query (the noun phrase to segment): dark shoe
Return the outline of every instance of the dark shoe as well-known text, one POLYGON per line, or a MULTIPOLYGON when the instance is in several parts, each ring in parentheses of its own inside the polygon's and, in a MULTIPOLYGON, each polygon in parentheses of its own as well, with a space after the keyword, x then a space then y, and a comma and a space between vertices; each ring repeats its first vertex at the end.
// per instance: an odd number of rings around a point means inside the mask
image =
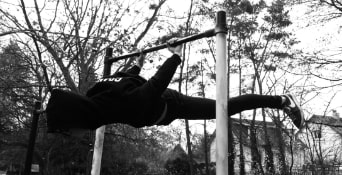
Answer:
POLYGON ((300 106, 297 100, 290 94, 287 94, 282 96, 285 97, 286 100, 283 107, 284 112, 289 116, 293 123, 297 128, 301 128, 303 126, 304 122, 304 115, 303 111, 300 106))

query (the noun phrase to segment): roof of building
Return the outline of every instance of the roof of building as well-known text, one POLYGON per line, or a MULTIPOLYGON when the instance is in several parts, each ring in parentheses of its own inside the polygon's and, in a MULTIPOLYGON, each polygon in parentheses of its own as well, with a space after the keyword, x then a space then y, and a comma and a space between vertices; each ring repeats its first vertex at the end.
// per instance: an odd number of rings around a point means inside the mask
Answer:
POLYGON ((306 125, 311 124, 321 124, 329 127, 337 133, 341 135, 342 137, 342 118, 337 117, 333 116, 315 115, 313 115, 310 119, 306 121, 306 125))

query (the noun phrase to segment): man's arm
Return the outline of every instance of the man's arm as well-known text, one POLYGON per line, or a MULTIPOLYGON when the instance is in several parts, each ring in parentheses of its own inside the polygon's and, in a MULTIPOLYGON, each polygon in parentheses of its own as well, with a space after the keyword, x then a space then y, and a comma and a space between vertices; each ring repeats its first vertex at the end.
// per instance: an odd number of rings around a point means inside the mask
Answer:
POLYGON ((178 66, 181 62, 182 61, 180 56, 182 55, 182 43, 181 45, 173 46, 169 46, 176 40, 170 40, 168 48, 169 50, 172 54, 172 56, 166 60, 158 70, 141 88, 148 92, 145 93, 148 94, 152 94, 156 96, 160 96, 165 90, 168 86, 177 69, 178 66))

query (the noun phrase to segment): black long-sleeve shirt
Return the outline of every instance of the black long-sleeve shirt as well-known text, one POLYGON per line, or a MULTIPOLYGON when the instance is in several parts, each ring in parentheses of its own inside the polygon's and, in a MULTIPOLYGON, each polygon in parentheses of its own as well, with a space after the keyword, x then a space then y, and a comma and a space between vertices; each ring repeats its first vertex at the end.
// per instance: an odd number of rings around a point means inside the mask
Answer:
POLYGON ((163 111, 165 106, 165 102, 161 97, 162 93, 166 90, 178 66, 182 62, 179 56, 174 54, 174 55, 167 59, 154 75, 148 81, 140 76, 139 77, 140 69, 138 66, 134 66, 126 72, 119 72, 109 77, 103 79, 90 89, 88 90, 87 95, 91 100, 97 104, 102 114, 98 120, 101 121, 101 125, 113 123, 122 123, 129 124, 135 127, 151 126, 156 121, 157 121, 163 111))

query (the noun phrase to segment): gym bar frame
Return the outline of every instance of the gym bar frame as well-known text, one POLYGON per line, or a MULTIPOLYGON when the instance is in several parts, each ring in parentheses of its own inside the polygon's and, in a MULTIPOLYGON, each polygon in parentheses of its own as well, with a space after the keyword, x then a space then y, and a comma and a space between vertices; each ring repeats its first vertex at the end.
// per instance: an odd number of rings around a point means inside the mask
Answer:
MULTIPOLYGON (((216 114, 216 175, 228 175, 228 109, 227 98, 228 98, 227 75, 227 55, 226 38, 227 32, 226 15, 226 11, 219 11, 216 15, 216 24, 215 28, 196 35, 185 37, 176 41, 171 45, 177 45, 192 41, 201 39, 207 37, 211 37, 216 36, 216 54, 217 56, 216 67, 216 114)), ((105 57, 104 62, 104 67, 103 76, 105 77, 110 75, 112 63, 121 60, 132 57, 138 56, 142 53, 144 54, 167 48, 167 43, 146 49, 141 51, 128 54, 117 57, 112 57, 113 53, 113 48, 107 48, 105 57)), ((106 126, 102 126, 96 130, 92 167, 91 175, 100 175, 103 146, 105 127, 106 126)))
MULTIPOLYGON (((108 64, 112 64, 114 62, 124 59, 138 56, 142 53, 144 54, 160 50, 168 47, 167 43, 165 43, 160 45, 146 49, 139 52, 136 52, 120 56, 112 58, 108 60, 108 64)), ((185 37, 180 39, 170 45, 177 45, 193 41, 201 39, 207 37, 213 37, 215 34, 215 29, 211 29, 202 33, 185 37)))
POLYGON ((34 105, 34 108, 32 114, 31 131, 30 129, 29 141, 26 154, 24 170, 23 175, 30 175, 31 173, 32 161, 34 152, 35 142, 37 134, 39 117, 42 112, 43 111, 40 111, 41 106, 41 102, 40 101, 36 101, 34 105))
POLYGON ((215 29, 216 39, 216 54, 217 58, 216 65, 216 175, 228 175, 228 102, 227 104, 228 98, 228 81, 227 76, 229 76, 227 72, 227 36, 226 13, 223 11, 218 11, 216 18, 216 25, 215 29))

